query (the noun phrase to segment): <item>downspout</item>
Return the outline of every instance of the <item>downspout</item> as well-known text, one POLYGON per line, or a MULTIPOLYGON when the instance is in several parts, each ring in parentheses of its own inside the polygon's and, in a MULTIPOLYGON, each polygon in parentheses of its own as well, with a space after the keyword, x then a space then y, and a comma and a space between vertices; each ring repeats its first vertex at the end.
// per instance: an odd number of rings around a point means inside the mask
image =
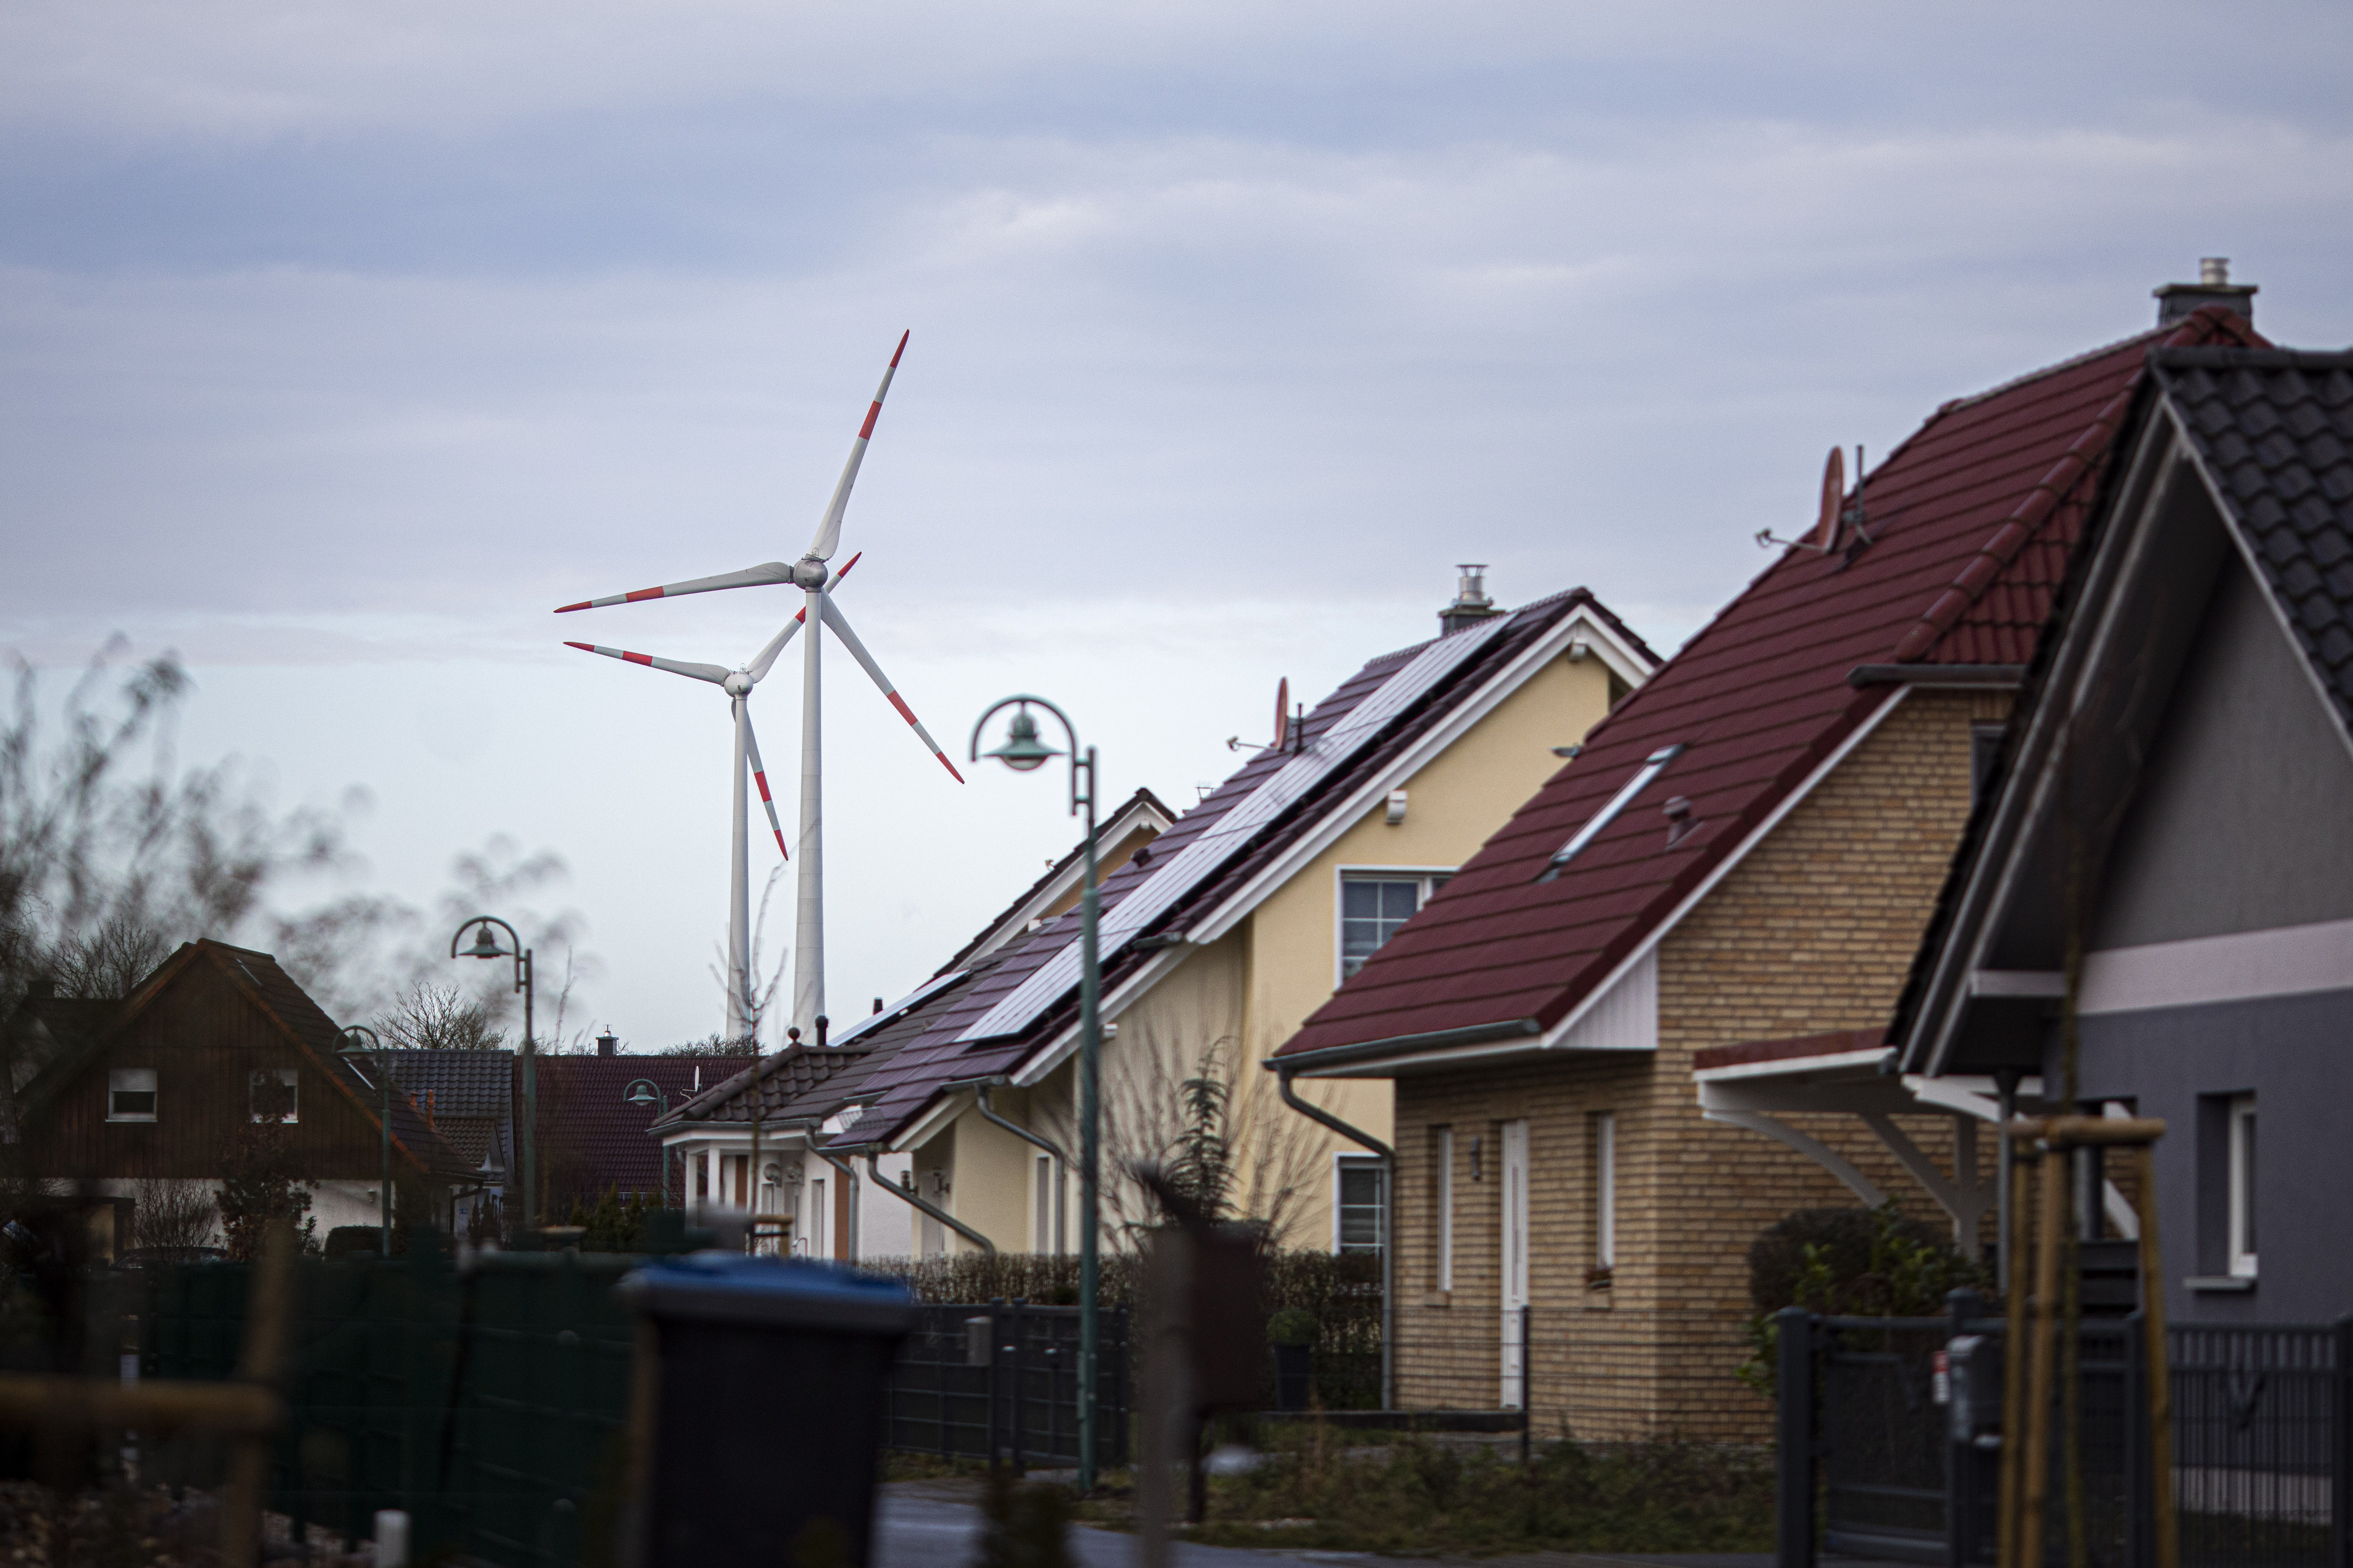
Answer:
POLYGON ((924 1200, 913 1192, 887 1181, 882 1175, 876 1162, 877 1156, 871 1147, 864 1151, 868 1168, 877 1187, 901 1198, 921 1212, 950 1227, 979 1247, 988 1255, 995 1256, 998 1249, 984 1236, 947 1213, 924 1200))
POLYGON ((1394 1379, 1396 1309, 1394 1228, 1397 1164, 1394 1150, 1387 1143, 1296 1096, 1293 1087, 1293 1071, 1277 1059, 1263 1064, 1277 1075, 1279 1097, 1286 1106, 1375 1153, 1383 1162, 1384 1184, 1381 1220, 1382 1283, 1383 1287, 1381 1394, 1383 1409, 1396 1409, 1394 1379))
POLYGON ((1054 1213, 1060 1215, 1069 1161, 1058 1145, 995 1111, 990 1100, 991 1088, 1007 1080, 998 1078, 975 1081, 976 1106, 984 1120, 1009 1132, 1043 1151, 1054 1161, 1055 1183, 1054 1213))

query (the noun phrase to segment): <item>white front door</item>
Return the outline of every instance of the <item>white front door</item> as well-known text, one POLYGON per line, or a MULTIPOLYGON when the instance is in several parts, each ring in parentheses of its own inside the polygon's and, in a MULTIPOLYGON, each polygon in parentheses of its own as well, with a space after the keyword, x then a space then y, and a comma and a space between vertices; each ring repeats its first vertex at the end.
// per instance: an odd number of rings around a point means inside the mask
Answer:
POLYGON ((1502 1129, 1502 1237, 1501 1407, 1510 1409, 1520 1407, 1524 1358, 1527 1352, 1524 1338, 1528 1291, 1529 1142, 1527 1121, 1504 1122, 1502 1129))

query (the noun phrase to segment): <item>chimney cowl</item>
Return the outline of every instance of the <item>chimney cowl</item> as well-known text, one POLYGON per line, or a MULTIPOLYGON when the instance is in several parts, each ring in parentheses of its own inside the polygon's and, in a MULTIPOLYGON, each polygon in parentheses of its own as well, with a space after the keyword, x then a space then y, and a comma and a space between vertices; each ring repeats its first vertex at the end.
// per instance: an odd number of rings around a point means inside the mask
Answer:
POLYGON ((2196 310, 2213 304, 2221 306, 2253 322, 2253 297, 2258 290, 2257 286, 2230 282, 2228 257, 2200 258, 2199 282, 2170 282, 2152 291, 2159 305, 2158 323, 2163 327, 2186 318, 2196 310))
POLYGON ((1470 626, 1503 613, 1485 592, 1484 584, 1485 563, 1460 563, 1458 567, 1458 591, 1455 599, 1440 612, 1441 637, 1461 630, 1470 626))

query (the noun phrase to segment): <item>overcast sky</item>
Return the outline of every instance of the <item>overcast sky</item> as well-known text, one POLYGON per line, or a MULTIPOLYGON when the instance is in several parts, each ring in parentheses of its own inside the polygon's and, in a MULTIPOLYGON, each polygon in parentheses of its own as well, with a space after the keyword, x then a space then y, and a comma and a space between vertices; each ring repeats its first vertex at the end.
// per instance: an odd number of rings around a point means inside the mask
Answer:
MULTIPOLYGON (((195 668, 184 754, 249 758, 284 805, 367 789, 365 883, 422 900, 457 852, 498 833, 563 854, 598 972, 569 1017, 648 1046, 715 1027, 724 909, 728 724, 716 690, 563 650, 565 636, 735 665, 792 610, 779 589, 551 618, 554 604, 799 553, 898 331, 914 334, 852 506, 843 548, 868 552, 840 600, 916 710, 952 747, 988 700, 1024 688, 1061 699, 1104 752, 1108 793, 1148 784, 1179 805, 1232 764, 1225 736, 1260 738, 1276 677, 1318 693, 1367 657, 1427 635, 1458 561, 1486 561, 1507 603, 1583 583, 1669 649, 1765 564, 1750 536, 1803 526, 1831 442, 1883 452, 1941 402, 2141 328, 2153 287, 2227 254, 2275 340, 2335 347, 2353 337, 2353 14, 2341 4, 1254 5, 211 4, 15 0, 0 16, 0 642, 45 665, 80 661, 111 631, 195 668)), ((827 689, 832 1013, 916 984, 1071 839, 1054 785, 1000 775, 954 785, 841 658, 827 689)), ((798 682, 777 679, 754 699, 771 768, 793 773, 798 682)))

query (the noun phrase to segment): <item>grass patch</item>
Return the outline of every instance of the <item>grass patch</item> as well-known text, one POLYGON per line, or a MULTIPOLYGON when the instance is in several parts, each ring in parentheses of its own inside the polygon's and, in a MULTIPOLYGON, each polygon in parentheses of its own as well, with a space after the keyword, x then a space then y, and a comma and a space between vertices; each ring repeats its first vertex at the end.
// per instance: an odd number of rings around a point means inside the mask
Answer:
MULTIPOLYGON (((1245 1475, 1212 1479, 1205 1523, 1187 1531, 1187 1539, 1221 1545, 1414 1552, 1495 1552, 1540 1549, 1604 1552, 1722 1552, 1770 1551, 1773 1538, 1774 1469, 1768 1450, 1680 1441, 1588 1445, 1564 1440, 1538 1445, 1529 1466, 1507 1453, 1413 1435, 1383 1436, 1303 1426, 1273 1428, 1261 1467, 1245 1475)), ((1081 1518, 1132 1528, 1133 1494, 1120 1489, 1082 1504, 1081 1518)))

